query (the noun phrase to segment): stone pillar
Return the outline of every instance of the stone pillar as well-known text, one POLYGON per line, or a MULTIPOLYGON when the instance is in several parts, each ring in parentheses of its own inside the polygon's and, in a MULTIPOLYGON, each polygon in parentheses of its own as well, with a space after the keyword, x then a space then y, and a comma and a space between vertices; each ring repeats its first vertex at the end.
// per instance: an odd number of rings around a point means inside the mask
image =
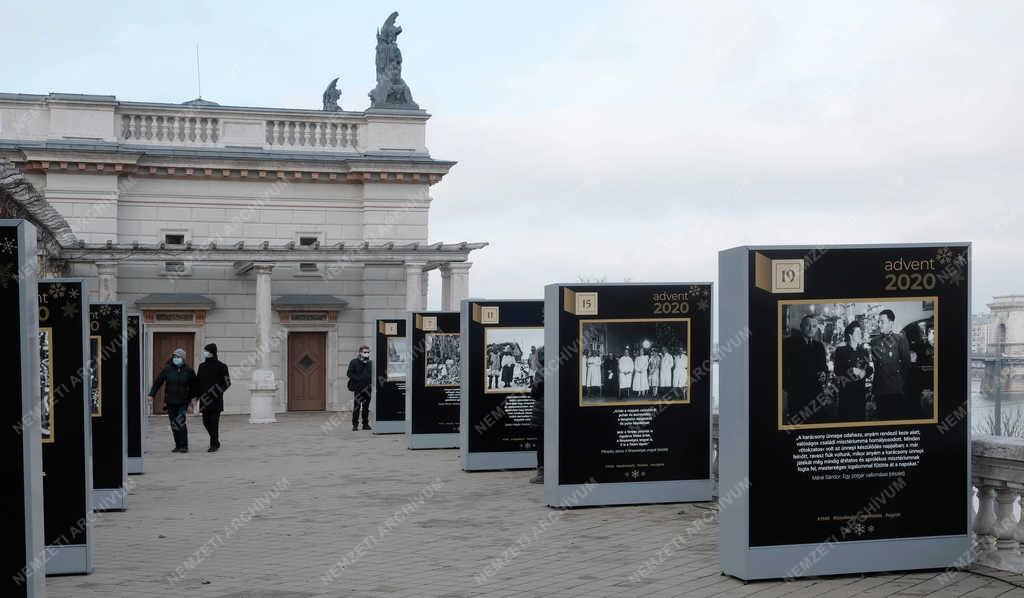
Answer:
POLYGON ((442 292, 443 296, 443 309, 450 311, 458 311, 462 300, 469 297, 469 270, 473 264, 469 262, 457 262, 448 264, 442 270, 443 284, 442 292))
POLYGON ((98 290, 97 302, 112 302, 117 300, 117 262, 111 261, 96 262, 98 282, 97 288, 98 290))
POLYGON ((406 311, 420 311, 425 309, 425 305, 423 302, 424 295, 421 287, 423 282, 425 262, 407 262, 405 266, 406 270, 406 311))
POLYGON ((274 407, 277 385, 274 374, 270 364, 272 311, 271 306, 271 280, 272 264, 256 264, 253 268, 256 278, 256 339, 257 367, 253 371, 250 388, 250 423, 272 423, 277 422, 274 407))
POLYGON ((429 282, 429 270, 423 270, 421 277, 421 284, 420 288, 421 292, 421 309, 426 310, 428 306, 429 282))
POLYGON ((442 287, 441 308, 442 311, 451 311, 452 283, 451 271, 446 263, 440 267, 442 287))

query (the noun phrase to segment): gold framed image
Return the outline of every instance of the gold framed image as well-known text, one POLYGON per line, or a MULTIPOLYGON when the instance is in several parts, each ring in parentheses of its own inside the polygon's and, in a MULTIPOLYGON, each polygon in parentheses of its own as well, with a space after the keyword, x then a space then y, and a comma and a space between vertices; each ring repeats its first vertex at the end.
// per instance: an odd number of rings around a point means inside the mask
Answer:
POLYGON ((845 298, 778 301, 777 392, 779 430, 886 426, 912 424, 933 424, 938 422, 938 381, 939 347, 938 296, 920 296, 901 298, 845 298))
POLYGON ((460 339, 460 333, 429 333, 424 335, 425 362, 424 369, 425 387, 457 387, 460 383, 461 360, 460 339))
POLYGON ((389 381, 405 381, 408 369, 408 360, 404 336, 390 336, 386 338, 386 362, 385 367, 386 379, 389 381))
POLYGON ((52 349, 53 330, 49 327, 43 327, 38 329, 39 335, 40 394, 40 422, 42 443, 46 444, 55 442, 54 419, 54 391, 53 387, 54 375, 52 349))
POLYGON ((92 417, 102 417, 102 411, 102 340, 101 336, 94 335, 89 337, 89 358, 88 363, 89 385, 89 396, 92 417))
POLYGON ((529 393, 536 368, 540 366, 537 353, 544 345, 544 330, 542 326, 519 327, 492 327, 484 327, 484 394, 529 393))
POLYGON ((584 407, 612 407, 632 405, 688 404, 692 370, 690 362, 691 318, 661 318, 641 319, 625 318, 579 320, 579 406, 584 407))

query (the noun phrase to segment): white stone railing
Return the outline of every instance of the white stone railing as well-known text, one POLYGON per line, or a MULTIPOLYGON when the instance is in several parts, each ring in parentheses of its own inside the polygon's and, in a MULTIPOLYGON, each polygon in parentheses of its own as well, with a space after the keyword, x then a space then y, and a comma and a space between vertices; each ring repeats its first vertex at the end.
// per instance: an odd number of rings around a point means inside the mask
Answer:
POLYGON ((265 121, 266 133, 265 142, 270 146, 291 149, 336 149, 355 148, 358 143, 358 127, 357 123, 339 122, 332 119, 321 121, 297 120, 269 120, 265 121))
POLYGON ((1020 498, 1024 490, 1024 439, 983 435, 974 435, 973 440, 973 453, 972 470, 977 510, 974 514, 975 550, 978 563, 1019 573, 1024 572, 1024 559, 1021 554, 1021 543, 1024 539, 1024 520, 1021 516, 1020 498))
POLYGON ((173 114, 162 115, 158 114, 129 114, 121 113, 120 117, 121 121, 119 140, 131 143, 144 143, 164 145, 217 145, 221 137, 220 119, 214 117, 173 114))

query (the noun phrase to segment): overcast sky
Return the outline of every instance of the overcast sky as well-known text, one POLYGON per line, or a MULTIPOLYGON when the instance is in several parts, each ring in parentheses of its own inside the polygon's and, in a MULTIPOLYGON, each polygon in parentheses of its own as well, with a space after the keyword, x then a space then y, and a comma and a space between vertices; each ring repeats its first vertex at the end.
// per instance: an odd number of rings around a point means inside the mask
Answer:
MULTIPOLYGON (((325 83, 339 75, 344 109, 364 110, 373 81, 374 33, 392 7, 399 11, 405 77, 417 102, 431 113, 427 141, 433 157, 459 161, 451 173, 432 189, 431 240, 491 242, 491 246, 474 254, 471 295, 496 298, 541 297, 543 284, 589 278, 643 281, 714 280, 719 249, 750 243, 797 244, 974 241, 974 312, 995 295, 1024 292, 1024 203, 1021 192, 1024 175, 1024 39, 1020 32, 1024 3, 796 2, 395 2, 33 2, 2 0, 5 23, 0 91, 104 93, 126 100, 179 102, 196 97, 195 44, 201 45, 203 97, 229 105, 318 108, 325 83)), ((432 280, 433 303, 439 303, 437 279, 432 280)))

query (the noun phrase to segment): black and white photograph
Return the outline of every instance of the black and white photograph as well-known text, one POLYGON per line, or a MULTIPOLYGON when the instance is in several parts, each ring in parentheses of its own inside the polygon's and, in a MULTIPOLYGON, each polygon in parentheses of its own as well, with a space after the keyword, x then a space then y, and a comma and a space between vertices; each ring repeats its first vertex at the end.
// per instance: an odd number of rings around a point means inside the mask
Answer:
POLYGON ((89 350, 88 372, 90 388, 89 397, 92 417, 98 417, 102 416, 102 360, 101 345, 102 341, 100 336, 89 336, 89 350))
POLYGON ((387 350, 386 377, 388 381, 405 381, 408 369, 408 361, 405 337, 397 336, 387 337, 387 350))
POLYGON ((689 350, 689 318, 667 319, 584 320, 580 322, 580 406, 595 406, 633 405, 689 402, 688 389, 690 379, 689 350))
POLYGON ((53 407, 54 399, 52 354, 51 349, 53 332, 51 328, 39 328, 39 335, 40 394, 40 409, 39 413, 41 430, 41 436, 43 444, 54 442, 53 417, 53 407))
POLYGON ((936 309, 938 300, 934 296, 902 299, 844 299, 829 303, 818 300, 780 301, 779 366, 779 427, 784 429, 858 426, 873 423, 887 424, 937 422, 936 383, 937 342, 936 309))
POLYGON ((531 382, 536 371, 540 367, 538 353, 544 342, 544 327, 485 327, 485 393, 525 393, 530 391, 531 382))
POLYGON ((426 333, 425 338, 425 386, 431 387, 446 386, 457 387, 460 383, 460 373, 461 369, 460 356, 460 335, 456 333, 426 333))

